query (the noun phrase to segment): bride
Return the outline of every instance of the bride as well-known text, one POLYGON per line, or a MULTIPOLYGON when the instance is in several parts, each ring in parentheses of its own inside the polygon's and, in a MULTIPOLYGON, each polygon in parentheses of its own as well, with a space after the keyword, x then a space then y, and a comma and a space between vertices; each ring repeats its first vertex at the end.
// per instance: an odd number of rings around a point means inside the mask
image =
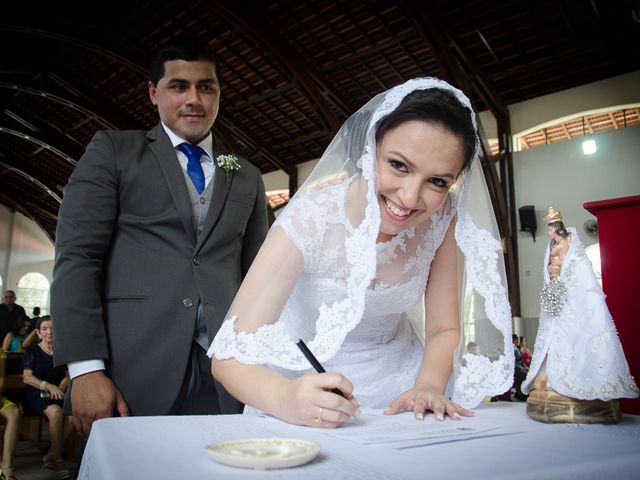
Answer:
POLYGON ((212 357, 212 374, 230 393, 247 405, 245 412, 257 409, 295 424, 330 428, 342 425, 361 406, 385 409, 386 415, 411 410, 420 421, 429 410, 437 420, 472 415, 471 409, 486 397, 509 389, 513 376, 510 308, 508 304, 501 245, 478 159, 479 146, 474 115, 468 98, 459 90, 438 79, 418 77, 373 98, 346 121, 311 174, 272 227, 207 354, 212 357), (295 343, 302 338, 329 373, 316 374, 295 343), (466 353, 464 347, 471 340, 479 347, 466 353), (331 392, 337 388, 344 396, 331 392))

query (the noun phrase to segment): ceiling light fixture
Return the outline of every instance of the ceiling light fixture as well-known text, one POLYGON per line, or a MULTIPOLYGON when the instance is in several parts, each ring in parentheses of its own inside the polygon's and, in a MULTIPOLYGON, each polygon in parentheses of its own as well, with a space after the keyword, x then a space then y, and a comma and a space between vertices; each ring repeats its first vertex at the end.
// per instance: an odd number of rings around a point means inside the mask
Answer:
POLYGON ((582 144, 583 153, 586 155, 590 155, 596 153, 597 151, 597 146, 595 140, 591 139, 587 140, 585 140, 582 144))
MULTIPOLYGON (((588 139, 584 141, 583 140, 582 145, 583 153, 586 155, 590 155, 596 153, 597 149, 596 141, 592 139, 588 139)), ((586 136, 585 121, 584 115, 582 118, 582 122, 583 136, 586 136)))

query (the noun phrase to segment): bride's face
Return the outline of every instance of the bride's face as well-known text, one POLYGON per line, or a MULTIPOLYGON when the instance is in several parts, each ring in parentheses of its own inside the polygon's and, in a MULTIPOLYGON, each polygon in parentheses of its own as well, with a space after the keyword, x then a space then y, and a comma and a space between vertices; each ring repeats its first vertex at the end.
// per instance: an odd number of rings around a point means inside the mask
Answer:
POLYGON ((378 198, 381 214, 379 241, 385 241, 404 230, 427 220, 445 201, 449 189, 453 184, 465 161, 461 139, 438 124, 432 124, 417 120, 411 120, 397 126, 387 132, 377 146, 376 156, 379 181, 378 198))

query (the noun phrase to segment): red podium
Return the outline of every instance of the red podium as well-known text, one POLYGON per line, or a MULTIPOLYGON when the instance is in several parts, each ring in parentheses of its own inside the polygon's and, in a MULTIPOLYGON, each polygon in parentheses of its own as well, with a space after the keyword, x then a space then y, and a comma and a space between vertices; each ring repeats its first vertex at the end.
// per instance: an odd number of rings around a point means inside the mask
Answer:
MULTIPOLYGON (((617 329, 631 372, 637 383, 640 382, 640 347, 637 342, 640 338, 640 294, 638 278, 640 271, 640 199, 640 195, 585 203, 584 208, 596 216, 598 225, 602 273, 602 282, 607 304, 617 329)), ((640 415, 640 399, 621 399, 622 412, 640 415)))

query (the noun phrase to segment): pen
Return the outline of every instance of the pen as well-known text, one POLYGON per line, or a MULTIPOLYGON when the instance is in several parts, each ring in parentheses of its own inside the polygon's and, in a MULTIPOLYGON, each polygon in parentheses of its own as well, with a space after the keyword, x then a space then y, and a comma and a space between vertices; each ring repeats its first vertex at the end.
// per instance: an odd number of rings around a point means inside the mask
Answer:
MULTIPOLYGON (((309 349, 301 338, 296 344, 302 352, 305 357, 313 367, 318 373, 326 373, 324 368, 309 349)), ((330 391, 341 396, 346 399, 349 400, 349 399, 343 392, 336 388, 334 388, 330 391)), ((358 420, 359 414, 359 408, 353 415, 356 420, 358 420)))

